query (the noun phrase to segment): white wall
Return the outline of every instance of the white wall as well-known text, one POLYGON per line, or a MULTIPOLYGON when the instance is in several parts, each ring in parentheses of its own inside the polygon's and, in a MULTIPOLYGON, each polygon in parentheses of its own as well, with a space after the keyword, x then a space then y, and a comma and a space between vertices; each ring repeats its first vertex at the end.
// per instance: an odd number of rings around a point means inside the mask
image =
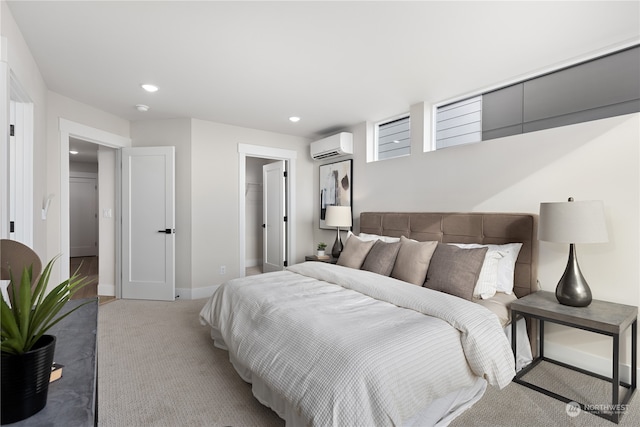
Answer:
MULTIPOLYGON (((640 302, 639 238, 640 234, 640 113, 622 116, 424 153, 421 138, 412 139, 412 156, 369 163, 365 161, 367 127, 364 123, 354 128, 354 220, 362 211, 427 211, 538 212, 540 201, 564 201, 571 195, 577 200, 604 200, 610 240, 607 244, 578 245, 577 250, 581 268, 592 290, 594 298, 638 306, 640 302)), ((579 358, 578 352, 583 352, 589 358, 610 364, 611 338, 569 328, 550 326, 547 330, 547 353, 551 356, 554 352, 565 358, 579 358)), ((566 266, 568 251, 567 245, 540 242, 538 275, 542 290, 553 291, 566 266)), ((629 339, 625 339, 622 356, 622 362, 629 363, 627 352, 629 339)))
POLYGON ((79 162, 69 161, 69 168, 70 172, 75 172, 98 173, 98 163, 79 162))
POLYGON ((199 295, 212 287, 236 276, 239 268, 239 237, 238 208, 240 195, 244 196, 244 189, 239 189, 238 143, 266 146, 297 151, 296 168, 297 173, 296 192, 295 196, 297 201, 295 223, 297 228, 296 253, 291 263, 302 262, 312 239, 312 217, 313 193, 311 189, 314 166, 309 155, 308 141, 304 138, 193 119, 192 124, 192 196, 194 207, 192 214, 192 227, 194 231, 192 241, 192 285, 194 293, 199 295), (219 275, 219 269, 222 265, 226 266, 226 275, 219 275))

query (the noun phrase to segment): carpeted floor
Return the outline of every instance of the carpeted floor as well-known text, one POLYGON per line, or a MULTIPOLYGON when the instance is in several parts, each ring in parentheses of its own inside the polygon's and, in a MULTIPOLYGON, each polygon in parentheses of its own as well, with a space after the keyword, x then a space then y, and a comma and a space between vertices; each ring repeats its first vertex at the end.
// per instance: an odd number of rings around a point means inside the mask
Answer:
POLYGON ((98 387, 99 405, 99 426, 109 427, 186 426, 284 426, 283 421, 269 409, 257 402, 252 396, 250 386, 240 379, 229 363, 227 352, 215 348, 206 327, 200 325, 198 315, 205 300, 167 302, 124 300, 117 300, 99 307, 98 349, 99 373, 98 387))
MULTIPOLYGON (((567 411, 567 404, 513 382, 501 391, 490 386, 481 400, 451 423, 452 427, 478 426, 483 427, 507 426, 512 427, 545 426, 612 427, 616 424, 597 416, 583 411, 570 417, 567 411)), ((539 386, 589 405, 604 405, 611 404, 611 384, 544 361, 524 376, 526 380, 539 386)), ((640 402, 635 394, 618 426, 640 426, 640 402)))
MULTIPOLYGON (((98 347, 99 351, 99 426, 110 427, 129 426, 284 426, 284 422, 269 409, 258 403, 251 393, 250 386, 241 380, 230 365, 227 352, 214 347, 207 328, 199 324, 198 314, 206 300, 166 302, 126 300, 118 300, 99 307, 98 347)), ((490 386, 481 400, 450 424, 455 427, 478 426, 528 426, 614 426, 611 422, 584 412, 574 417, 567 415, 565 404, 515 383, 500 391, 490 386)), ((577 398, 587 397, 594 404, 610 404, 610 387, 588 381, 582 375, 572 379, 572 371, 563 371, 553 365, 541 364, 535 376, 526 378, 539 384, 551 381, 553 385, 559 385, 569 392, 574 389, 570 384, 578 384, 577 398)), ((634 396, 627 412, 622 418, 620 426, 640 426, 640 407, 638 397, 634 396)))

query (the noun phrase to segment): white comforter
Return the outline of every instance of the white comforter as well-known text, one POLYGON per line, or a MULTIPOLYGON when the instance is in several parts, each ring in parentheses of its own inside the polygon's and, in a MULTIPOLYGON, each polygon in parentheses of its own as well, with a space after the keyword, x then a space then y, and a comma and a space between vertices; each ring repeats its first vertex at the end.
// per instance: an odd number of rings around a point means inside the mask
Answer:
POLYGON ((459 298, 368 272, 323 263, 310 262, 291 266, 285 271, 232 280, 220 286, 200 313, 202 322, 210 325, 218 338, 222 338, 237 369, 249 371, 297 412, 296 418, 308 425, 401 425, 434 399, 461 388, 469 387, 480 377, 501 388, 507 385, 515 375, 513 353, 496 316, 484 308, 459 298))

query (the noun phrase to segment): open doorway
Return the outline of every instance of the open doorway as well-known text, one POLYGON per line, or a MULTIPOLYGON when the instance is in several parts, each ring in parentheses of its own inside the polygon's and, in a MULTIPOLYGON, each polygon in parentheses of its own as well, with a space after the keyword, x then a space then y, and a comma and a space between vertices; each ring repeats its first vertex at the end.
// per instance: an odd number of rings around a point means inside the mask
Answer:
POLYGON ((99 218, 98 214, 99 188, 98 174, 99 170, 98 155, 98 145, 71 137, 69 141, 69 181, 70 249, 69 268, 72 273, 76 272, 87 280, 87 285, 76 294, 74 298, 92 298, 98 296, 99 270, 99 218))
POLYGON ((245 217, 246 243, 246 276, 262 273, 263 253, 263 182, 262 171, 263 166, 274 160, 254 157, 246 157, 246 164, 245 205, 246 213, 245 217))
POLYGON ((286 266, 287 254, 286 248, 288 227, 286 225, 287 214, 286 197, 287 186, 286 179, 286 161, 253 157, 246 157, 245 205, 246 239, 246 275, 252 275, 281 270, 286 266))
MULTIPOLYGON (((295 160, 297 156, 297 151, 268 147, 244 144, 238 144, 239 158, 239 187, 246 192, 252 190, 246 185, 252 183, 247 174, 248 159, 257 157, 256 163, 260 165, 260 174, 262 174, 262 164, 277 161, 283 161, 286 165, 287 176, 284 195, 287 212, 287 218, 283 232, 284 244, 284 251, 283 258, 286 266, 290 261, 295 253, 295 239, 296 233, 295 220, 296 216, 295 207, 295 183, 296 169, 295 160)), ((252 228, 256 222, 247 222, 247 215, 260 218, 260 226, 262 230, 262 214, 256 216, 256 206, 250 206, 248 212, 246 194, 241 193, 239 199, 239 277, 247 276, 247 263, 254 263, 252 256, 247 254, 247 234, 262 234, 262 232, 256 233, 252 228)), ((254 273, 256 269, 251 269, 249 273, 254 273)), ((264 254, 261 254, 264 260, 264 254)))
MULTIPOLYGON (((60 118, 61 173, 60 180, 60 238, 62 259, 71 259, 71 244, 70 185, 71 179, 70 156, 69 152, 74 140, 78 140, 88 144, 97 150, 98 174, 97 182, 98 186, 97 194, 98 202, 97 214, 98 226, 98 252, 97 259, 98 277, 97 294, 103 296, 117 296, 118 286, 117 273, 119 266, 117 262, 117 230, 118 226, 116 219, 118 208, 116 201, 117 176, 116 171, 116 160, 118 149, 132 145, 130 139, 60 118)), ((60 263, 61 277, 69 277, 72 272, 70 263, 60 263)))

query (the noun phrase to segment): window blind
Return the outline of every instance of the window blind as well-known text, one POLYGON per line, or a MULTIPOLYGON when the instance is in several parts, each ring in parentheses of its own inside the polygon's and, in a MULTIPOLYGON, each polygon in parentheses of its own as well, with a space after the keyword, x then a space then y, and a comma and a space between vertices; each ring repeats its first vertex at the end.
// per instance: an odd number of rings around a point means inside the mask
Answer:
POLYGON ((377 159, 379 160, 402 156, 410 154, 410 116, 406 116, 401 118, 384 123, 378 125, 378 155, 377 159))
POLYGON ((478 142, 482 141, 482 95, 439 107, 436 114, 436 148, 438 149, 467 143, 478 142))

